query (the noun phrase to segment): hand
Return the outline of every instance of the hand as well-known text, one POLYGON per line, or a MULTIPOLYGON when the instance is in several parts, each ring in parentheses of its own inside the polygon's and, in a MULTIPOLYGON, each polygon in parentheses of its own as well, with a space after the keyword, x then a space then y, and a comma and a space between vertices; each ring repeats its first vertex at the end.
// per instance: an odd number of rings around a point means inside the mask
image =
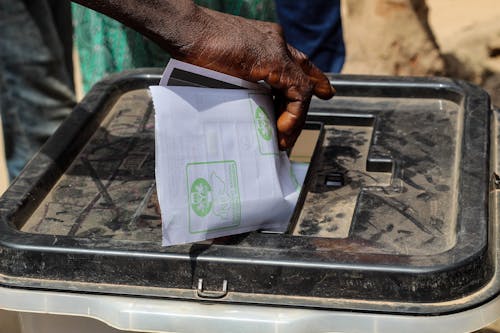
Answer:
POLYGON ((177 43, 178 47, 171 51, 174 57, 180 60, 255 82, 263 80, 273 87, 276 94, 278 117, 277 124, 279 145, 281 149, 292 148, 304 124, 312 95, 325 99, 331 98, 335 91, 324 74, 308 60, 307 56, 286 43, 284 39, 281 27, 277 24, 246 19, 210 10, 202 7, 198 7, 197 13, 192 15, 189 30, 181 34, 177 43))
POLYGON ((157 43, 176 58, 180 60, 252 81, 263 80, 275 89, 279 115, 277 123, 279 147, 283 149, 292 147, 296 140, 304 123, 312 94, 327 100, 333 96, 334 90, 322 72, 310 62, 304 54, 285 43, 280 26, 276 24, 251 20, 210 10, 196 5, 192 0, 156 0, 152 1, 134 0, 72 0, 118 20, 128 26, 139 31, 157 43))

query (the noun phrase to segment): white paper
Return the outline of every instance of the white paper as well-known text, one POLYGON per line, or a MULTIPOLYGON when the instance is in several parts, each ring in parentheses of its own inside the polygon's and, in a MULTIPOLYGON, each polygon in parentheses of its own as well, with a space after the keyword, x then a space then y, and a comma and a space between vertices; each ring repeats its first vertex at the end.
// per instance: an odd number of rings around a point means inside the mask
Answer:
MULTIPOLYGON (((239 86, 259 89, 235 89, 201 88, 199 82, 192 84, 198 87, 182 86, 150 86, 155 110, 156 182, 162 218, 163 234, 163 246, 180 244, 261 229, 284 231, 287 227, 298 197, 300 187, 286 153, 278 151, 272 99, 266 88, 240 79, 230 80, 219 75, 215 79, 239 86)), ((196 68, 196 74, 214 76, 212 71, 196 68)), ((172 76, 172 66, 170 62, 165 73, 172 76)), ((182 68, 195 72, 190 65, 182 68)), ((175 61, 175 66, 183 66, 181 62, 175 61)), ((166 83, 170 78, 164 77, 161 82, 166 83)))

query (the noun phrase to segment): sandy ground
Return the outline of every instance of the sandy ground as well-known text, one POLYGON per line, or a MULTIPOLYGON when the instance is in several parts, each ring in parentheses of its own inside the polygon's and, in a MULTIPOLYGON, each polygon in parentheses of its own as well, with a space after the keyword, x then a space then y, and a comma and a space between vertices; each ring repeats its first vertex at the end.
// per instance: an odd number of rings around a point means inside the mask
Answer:
POLYGON ((500 107, 500 57, 498 53, 500 49, 500 0, 426 0, 430 9, 429 20, 437 42, 443 54, 452 54, 462 63, 454 69, 458 71, 454 75, 481 85, 492 96, 492 102, 496 107, 500 107), (493 49, 496 49, 496 55, 491 54, 493 49))
POLYGON ((495 0, 426 0, 429 7, 429 20, 437 41, 442 51, 447 52, 458 34, 466 32, 479 26, 486 22, 495 19, 500 19, 500 0, 495 0))

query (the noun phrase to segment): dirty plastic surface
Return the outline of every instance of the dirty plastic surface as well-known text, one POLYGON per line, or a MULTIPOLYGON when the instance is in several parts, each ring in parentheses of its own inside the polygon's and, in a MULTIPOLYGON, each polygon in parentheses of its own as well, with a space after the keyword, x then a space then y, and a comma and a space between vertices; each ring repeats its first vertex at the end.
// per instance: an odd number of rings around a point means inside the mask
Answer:
POLYGON ((208 304, 180 301, 135 298, 127 297, 39 291, 30 291, 0 288, 3 308, 20 312, 19 316, 22 326, 22 333, 66 333, 71 326, 71 332, 117 333, 122 332, 217 333, 224 332, 294 333, 313 332, 317 333, 338 332, 365 333, 376 332, 397 333, 403 331, 410 333, 450 333, 471 332, 486 326, 495 320, 500 312, 500 296, 493 300, 477 308, 442 316, 418 316, 377 313, 359 313, 348 311, 329 311, 234 304, 208 304))
POLYGON ((214 302, 269 304, 291 307, 353 310, 413 314, 443 314, 477 306, 495 297, 499 291, 497 252, 498 233, 490 232, 496 225, 496 192, 490 188, 490 178, 496 167, 496 154, 490 153, 490 109, 488 95, 478 88, 462 82, 440 79, 339 76, 332 78, 339 94, 331 101, 314 100, 308 117, 309 125, 320 124, 321 132, 296 212, 286 234, 249 233, 202 243, 161 248, 161 231, 154 182, 154 126, 150 99, 145 88, 160 77, 147 71, 116 76, 96 86, 0 200, 1 283, 8 286, 183 299, 214 302))
MULTIPOLYGON (((324 124, 325 137, 321 145, 321 152, 315 162, 315 176, 310 185, 307 197, 293 235, 302 235, 356 240, 367 242, 362 252, 402 255, 429 255, 441 253, 454 247, 457 242, 457 192, 460 173, 459 165, 461 156, 455 153, 461 151, 462 135, 460 127, 463 114, 457 104, 446 100, 420 99, 394 99, 385 101, 377 98, 359 98, 356 102, 360 110, 368 105, 373 108, 367 113, 356 112, 352 99, 336 98, 336 107, 352 108, 360 118, 342 118, 338 116, 319 118, 324 124)), ((320 107, 329 105, 320 101, 314 105, 320 107)))
POLYGON ((23 227, 23 231, 46 234, 73 236, 88 238, 110 238, 118 240, 161 242, 161 218, 156 194, 154 148, 154 115, 151 99, 146 88, 127 92, 121 96, 90 140, 58 182, 48 194, 38 208, 23 227))

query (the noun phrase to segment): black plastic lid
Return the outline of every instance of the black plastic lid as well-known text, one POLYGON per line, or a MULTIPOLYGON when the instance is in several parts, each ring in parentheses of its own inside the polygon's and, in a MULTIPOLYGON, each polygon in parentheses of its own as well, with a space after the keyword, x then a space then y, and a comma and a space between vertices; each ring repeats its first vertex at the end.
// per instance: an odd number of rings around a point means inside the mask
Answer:
POLYGON ((338 95, 330 101, 313 100, 307 126, 321 131, 297 209, 286 234, 255 232, 195 244, 161 247, 161 223, 154 184, 154 115, 147 87, 159 81, 158 70, 141 70, 113 76, 96 85, 15 181, 0 200, 0 283, 7 286, 101 293, 288 306, 422 314, 449 313, 476 306, 494 297, 499 291, 497 252, 498 244, 496 199, 495 172, 497 163, 495 150, 497 142, 496 135, 490 142, 490 108, 488 94, 468 83, 444 79, 347 76, 331 76, 338 95))

